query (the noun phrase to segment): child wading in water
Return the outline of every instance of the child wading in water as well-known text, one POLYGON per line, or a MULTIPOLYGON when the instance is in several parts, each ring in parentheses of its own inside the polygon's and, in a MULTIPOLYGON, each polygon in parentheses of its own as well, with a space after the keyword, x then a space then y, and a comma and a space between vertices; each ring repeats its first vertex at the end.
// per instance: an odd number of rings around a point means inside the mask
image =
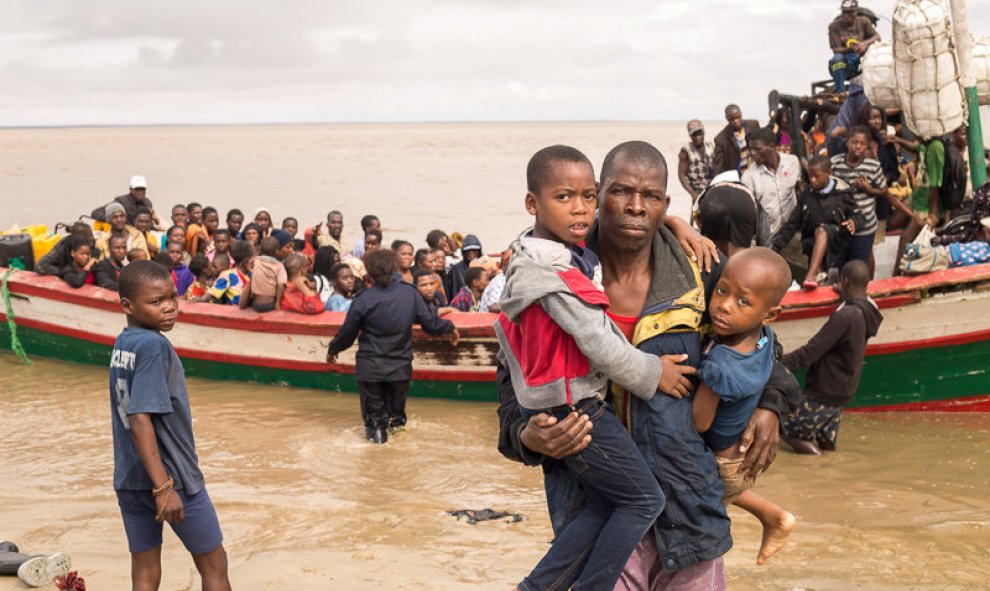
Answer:
MULTIPOLYGON (((563 460, 568 470, 583 489, 588 500, 578 515, 557 536, 547 554, 517 588, 524 591, 543 589, 613 589, 632 552, 660 514, 666 500, 655 476, 604 397, 609 378, 644 400, 652 398, 658 390, 674 393, 674 385, 688 386, 673 361, 642 352, 632 346, 605 313, 609 303, 600 284, 601 270, 596 254, 579 246, 588 234, 595 219, 597 194, 593 168, 585 155, 570 146, 552 146, 535 153, 527 167, 526 211, 535 216, 534 226, 513 243, 501 308, 495 328, 524 418, 544 411, 559 420, 576 411, 587 415, 593 423, 592 440, 586 450, 563 460)), ((557 487, 555 472, 544 475, 548 494, 557 487)))
POLYGON ((132 588, 136 590, 157 590, 161 579, 162 524, 167 521, 192 556, 206 591, 230 591, 226 554, 222 544, 223 537, 214 507, 206 489, 195 448, 189 402, 182 365, 171 344, 163 335, 174 327, 178 312, 178 294, 169 272, 157 263, 137 260, 124 268, 118 281, 121 305, 129 324, 117 338, 110 363, 110 397, 114 455, 114 485, 131 555, 132 588))
POLYGON ((755 484, 755 477, 748 477, 740 467, 746 456, 739 451, 739 438, 755 410, 772 371, 774 359, 774 333, 766 326, 781 313, 780 302, 791 283, 791 272, 783 258, 766 248, 752 247, 730 258, 711 297, 709 312, 715 337, 705 350, 698 372, 700 380, 693 403, 693 414, 696 427, 715 454, 725 489, 723 500, 750 512, 760 520, 764 528, 757 564, 762 565, 785 544, 795 524, 794 516, 773 503, 748 490, 755 484))

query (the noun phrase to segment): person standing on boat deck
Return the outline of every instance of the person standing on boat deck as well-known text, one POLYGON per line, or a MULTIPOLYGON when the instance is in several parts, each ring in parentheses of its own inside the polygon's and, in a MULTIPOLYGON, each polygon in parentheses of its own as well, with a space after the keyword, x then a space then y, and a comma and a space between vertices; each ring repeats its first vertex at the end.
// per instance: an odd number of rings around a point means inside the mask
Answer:
POLYGON ((869 129, 864 126, 855 126, 849 132, 847 138, 847 154, 833 156, 831 160, 833 166, 832 175, 846 182, 855 191, 856 211, 861 216, 863 224, 857 227, 846 249, 838 258, 835 265, 840 270, 849 260, 860 260, 870 265, 870 276, 873 274, 873 250, 874 237, 878 227, 876 212, 877 198, 886 197, 887 184, 879 161, 866 157, 870 139, 869 129))
MULTIPOLYGON (((796 186, 801 177, 801 165, 799 159, 791 154, 782 154, 776 150, 776 137, 770 128, 760 128, 752 133, 749 138, 752 164, 742 177, 741 181, 753 194, 758 206, 756 243, 760 246, 770 246, 773 238, 781 229, 797 206, 796 186)), ((777 251, 788 263, 795 278, 803 278, 808 266, 807 259, 802 253, 800 237, 796 232, 787 244, 777 251)))
POLYGON ((829 69, 835 85, 836 92, 845 92, 845 82, 860 73, 860 60, 872 44, 879 41, 880 37, 869 18, 859 15, 858 0, 841 0, 841 15, 832 21, 828 27, 829 42, 833 55, 829 62, 829 69))
MULTIPOLYGON (((604 290, 610 301, 609 315, 637 348, 656 355, 683 355, 686 364, 697 367, 701 357, 701 332, 706 316, 706 301, 720 275, 720 265, 700 260, 693 264, 678 246, 678 242, 700 252, 699 237, 682 220, 669 220, 677 235, 664 226, 669 199, 666 194, 667 166, 660 152, 645 142, 629 142, 612 149, 601 168, 598 220, 588 235, 587 247, 601 258, 604 290)), ((646 402, 614 387, 611 392, 619 415, 660 482, 667 501, 659 519, 629 559, 615 589, 623 591, 672 591, 676 589, 725 589, 722 555, 730 548, 729 521, 722 503, 723 490, 715 460, 694 427, 690 398, 655 396, 646 402)), ((559 420, 541 412, 527 420, 521 415, 508 368, 500 363, 497 369, 500 428, 498 450, 508 459, 543 468, 544 472, 563 471, 560 461, 584 450, 594 438, 589 419, 574 412, 559 420)), ((746 453, 745 467, 755 475, 766 470, 776 455, 779 415, 787 410, 787 392, 798 387, 792 375, 777 363, 740 443, 746 453)), ((547 503, 555 533, 564 529, 583 506, 585 495, 575 480, 556 479, 561 485, 548 493, 547 503)))
POLYGON ((747 135, 759 128, 758 122, 751 120, 744 120, 739 105, 731 104, 725 108, 726 127, 714 138, 714 175, 731 170, 736 170, 741 176, 750 165, 749 149, 747 135))
POLYGON ((368 440, 380 444, 387 442, 389 431, 403 427, 406 423, 405 405, 412 374, 413 345, 412 324, 419 324, 426 334, 437 335, 448 334, 452 345, 457 346, 460 336, 452 322, 440 318, 428 309, 415 287, 396 278, 396 257, 390 249, 379 249, 366 254, 363 261, 374 285, 357 295, 348 311, 343 324, 328 346, 327 363, 336 364, 338 355, 359 340, 354 375, 359 390, 361 410, 368 440))
POLYGON ((840 272, 839 289, 843 303, 806 345, 784 355, 783 362, 790 370, 807 369, 806 384, 802 402, 792 414, 784 417, 781 426, 785 441, 798 453, 819 455, 824 451, 835 451, 843 406, 852 401, 859 384, 868 340, 876 335, 883 318, 876 305, 866 294, 870 276, 868 267, 863 261, 850 261, 840 272))
POLYGON ((708 186, 714 175, 714 143, 705 140, 705 131, 702 122, 696 118, 687 123, 687 130, 691 141, 683 147, 678 156, 678 176, 681 184, 690 195, 693 204, 697 201, 698 197, 708 186))
POLYGON ((319 223, 314 230, 317 235, 317 240, 318 246, 333 246, 342 257, 351 252, 352 249, 342 235, 344 224, 343 214, 337 210, 332 210, 327 215, 327 221, 324 228, 319 223))
MULTIPOLYGON (((152 218, 157 228, 161 223, 155 211, 151 200, 147 198, 146 194, 147 190, 147 183, 145 177, 136 175, 131 178, 128 193, 115 198, 114 202, 118 203, 123 206, 126 214, 127 224, 135 225, 135 219, 138 207, 147 207, 152 213, 152 218)), ((91 217, 98 221, 109 222, 109 219, 105 215, 105 205, 97 208, 91 213, 91 217)))

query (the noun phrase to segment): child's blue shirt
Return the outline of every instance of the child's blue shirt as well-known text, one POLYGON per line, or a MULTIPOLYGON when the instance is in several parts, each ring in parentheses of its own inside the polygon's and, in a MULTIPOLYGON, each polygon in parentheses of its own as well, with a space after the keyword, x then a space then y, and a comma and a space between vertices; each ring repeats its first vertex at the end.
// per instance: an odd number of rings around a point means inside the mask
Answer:
POLYGON ((774 358, 774 335, 768 327, 764 326, 756 349, 748 354, 741 353, 730 347, 716 343, 704 354, 698 372, 698 378, 721 398, 710 428, 703 436, 709 447, 716 452, 729 448, 737 442, 755 410, 772 371, 774 358))
POLYGON ((128 326, 118 337, 115 343, 110 365, 110 404, 114 452, 114 490, 150 490, 154 487, 141 461, 131 433, 128 417, 135 414, 149 414, 155 430, 160 455, 167 473, 173 477, 175 489, 183 489, 186 495, 195 494, 204 488, 204 480, 198 464, 193 435, 190 407, 182 365, 170 342, 158 331, 128 326))

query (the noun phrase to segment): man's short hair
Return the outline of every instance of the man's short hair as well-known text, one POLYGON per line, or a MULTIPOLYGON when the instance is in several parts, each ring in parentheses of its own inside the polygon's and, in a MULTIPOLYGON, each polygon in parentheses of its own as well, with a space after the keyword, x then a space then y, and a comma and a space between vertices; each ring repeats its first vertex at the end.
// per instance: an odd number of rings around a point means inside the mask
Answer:
POLYGON ((237 241, 231 248, 230 252, 235 264, 239 264, 248 259, 254 256, 254 244, 248 241, 237 241))
POLYGON ((181 204, 177 204, 173 206, 171 210, 172 214, 173 214, 178 210, 180 209, 189 211, 188 210, 186 206, 181 204))
POLYGON ((417 268, 412 272, 413 282, 414 286, 418 285, 418 280, 422 277, 432 277, 433 275, 432 271, 424 268, 417 268))
POLYGON ((186 207, 187 211, 192 210, 192 209, 197 207, 202 208, 201 204, 197 202, 190 202, 190 203, 186 205, 186 207))
POLYGON ((125 266, 118 277, 117 283, 120 298, 134 299, 140 287, 154 281, 166 281, 171 283, 172 279, 168 270, 160 264, 146 260, 136 260, 125 266))
POLYGON ((380 224, 380 220, 377 216, 368 214, 362 217, 360 221, 361 226, 363 231, 367 231, 373 222, 378 221, 380 224))
POLYGON ((232 216, 236 215, 240 215, 243 219, 244 215, 243 213, 240 209, 236 208, 233 208, 228 211, 226 215, 226 222, 230 220, 232 216))
POLYGON ((223 235, 230 237, 230 233, 228 229, 224 228, 221 228, 216 230, 214 234, 214 238, 215 240, 218 236, 223 235))
POLYGON ((380 245, 382 241, 383 236, 381 231, 373 228, 368 230, 365 234, 366 239, 369 236, 376 236, 378 239, 380 245))
POLYGON ((856 125, 851 128, 848 132, 847 137, 847 141, 854 135, 862 135, 869 141, 871 134, 869 128, 863 125, 856 125))
POLYGON ((271 256, 275 255, 279 248, 279 240, 273 236, 267 236, 260 241, 260 251, 262 255, 271 256))
POLYGON ((209 206, 203 208, 202 213, 204 220, 206 216, 210 214, 217 214, 219 217, 218 211, 215 207, 209 206))
POLYGON ((734 110, 738 110, 741 114, 741 110, 739 106, 735 104, 729 104, 725 107, 724 112, 726 119, 728 119, 730 111, 734 110))
POLYGON ((770 127, 762 127, 755 130, 748 135, 748 142, 751 143, 755 141, 758 141, 768 146, 777 146, 777 141, 776 136, 770 127))
POLYGON ((343 218, 343 215, 341 211, 337 210, 332 210, 327 214, 327 218, 328 222, 331 216, 337 215, 343 218))
POLYGON ((541 190, 552 170, 553 166, 556 162, 583 163, 587 164, 593 175, 593 167, 589 159, 581 152, 575 148, 564 145, 553 145, 537 151, 531 158, 527 166, 527 191, 536 194, 541 190))
POLYGON ((814 168, 821 171, 831 171, 832 167, 831 159, 827 156, 820 154, 813 157, 808 164, 808 168, 814 168))
POLYGON ((350 270, 350 266, 345 263, 336 263, 331 267, 327 276, 331 281, 335 281, 338 277, 341 271, 346 270, 350 270))
POLYGON ((73 252, 84 246, 88 246, 92 249, 94 245, 93 240, 82 234, 72 234, 68 236, 69 253, 73 252))
POLYGON ((860 260, 856 259, 848 262, 844 265, 840 271, 840 280, 848 281, 850 287, 865 290, 869 284, 870 278, 870 272, 867 264, 860 260))
POLYGON ((643 168, 658 169, 662 170, 666 181, 668 177, 668 170, 665 158, 657 148, 647 142, 641 141, 628 141, 615 146, 606 156, 601 171, 600 183, 604 186, 606 179, 610 178, 613 173, 617 160, 621 159, 643 168))
POLYGON ((135 211, 135 218, 138 216, 147 214, 149 216, 153 215, 151 211, 148 207, 144 206, 139 206, 135 211))
POLYGON ((129 236, 119 235, 111 235, 107 242, 107 246, 111 248, 115 241, 122 241, 126 244, 129 236))
POLYGON ((466 286, 471 287, 473 283, 481 279, 486 272, 484 268, 480 266, 474 266, 467 269, 464 274, 464 282, 466 286))

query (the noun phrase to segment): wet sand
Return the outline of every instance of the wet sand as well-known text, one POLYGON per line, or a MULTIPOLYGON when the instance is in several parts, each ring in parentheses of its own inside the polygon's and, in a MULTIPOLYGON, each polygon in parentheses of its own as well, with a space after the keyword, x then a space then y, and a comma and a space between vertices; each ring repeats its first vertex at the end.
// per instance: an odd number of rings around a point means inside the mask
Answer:
MULTIPOLYGON (((526 574, 546 549, 550 536, 539 471, 507 462, 496 452, 497 424, 494 405, 412 399, 410 427, 381 448, 362 442, 356 395, 190 379, 189 384, 201 463, 225 533, 233 585, 240 589, 365 589, 506 590, 526 574), (488 522, 472 526, 444 514, 444 510, 488 507, 527 515, 521 523, 488 522)), ((781 452, 775 466, 759 482, 756 490, 794 513, 800 521, 789 545, 764 568, 754 565, 761 532, 754 517, 732 509, 735 546, 725 558, 732 589, 978 589, 990 587, 984 570, 990 556, 990 415, 850 414, 845 419, 838 453, 817 459, 781 452)), ((0 534, 32 552, 67 551, 93 591, 129 588, 129 558, 112 488, 112 453, 105 369, 39 359, 27 369, 5 352, 0 355, 0 504, 3 524, 0 534)), ((199 589, 195 568, 177 538, 165 529, 163 590, 199 589)), ((0 578, 0 591, 24 588, 14 578, 0 578)))

